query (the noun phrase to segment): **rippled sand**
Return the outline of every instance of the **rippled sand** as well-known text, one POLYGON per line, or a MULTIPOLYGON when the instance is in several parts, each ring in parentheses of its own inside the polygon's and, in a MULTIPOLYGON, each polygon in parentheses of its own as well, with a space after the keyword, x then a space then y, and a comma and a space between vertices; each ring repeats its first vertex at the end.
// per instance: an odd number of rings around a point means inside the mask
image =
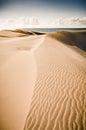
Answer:
MULTIPOLYGON (((49 34, 40 35, 40 36, 35 33, 31 35, 23 31, 23 32, 19 31, 19 33, 17 37, 12 36, 11 38, 1 37, 0 43, 1 49, 0 53, 1 69, 0 78, 1 76, 1 82, 0 80, 2 102, 1 104, 2 108, 1 115, 1 126, 2 130, 13 130, 18 130, 24 126, 24 130, 86 130, 86 60, 85 47, 86 40, 85 42, 85 37, 86 31, 78 31, 73 32, 69 31, 63 31, 55 33, 49 34), (26 33, 26 36, 18 36, 26 33), (14 89, 17 94, 15 98, 14 89), (10 126, 11 122, 14 123, 10 126), (12 108, 13 104, 15 107, 12 108), (20 118, 19 114, 22 115, 20 118), (6 103, 9 102, 9 105, 6 103), (11 93, 13 90, 13 94, 11 93), (12 99, 10 103, 11 97, 12 99), (27 105, 25 105, 26 103, 27 101, 27 105), (12 125, 14 125, 13 129, 12 125), (31 99, 32 96, 32 101, 31 99)), ((14 31, 16 35, 17 32, 14 31)))

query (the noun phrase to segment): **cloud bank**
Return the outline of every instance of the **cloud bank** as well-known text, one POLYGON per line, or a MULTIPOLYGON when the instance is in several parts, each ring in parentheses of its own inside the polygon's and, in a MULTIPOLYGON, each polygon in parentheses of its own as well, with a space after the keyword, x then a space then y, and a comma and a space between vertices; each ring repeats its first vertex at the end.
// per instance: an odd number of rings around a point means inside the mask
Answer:
POLYGON ((57 27, 57 28, 61 27, 66 28, 64 27, 68 28, 66 27, 74 28, 72 27, 79 28, 86 28, 86 17, 78 18, 80 17, 72 17, 68 18, 64 17, 59 17, 55 19, 53 19, 52 23, 51 20, 48 24, 47 20, 45 23, 41 23, 41 20, 35 17, 28 18, 20 17, 18 18, 12 18, 4 19, 0 19, 0 29, 8 29, 23 28, 28 28, 32 27, 30 28, 37 27, 57 27))

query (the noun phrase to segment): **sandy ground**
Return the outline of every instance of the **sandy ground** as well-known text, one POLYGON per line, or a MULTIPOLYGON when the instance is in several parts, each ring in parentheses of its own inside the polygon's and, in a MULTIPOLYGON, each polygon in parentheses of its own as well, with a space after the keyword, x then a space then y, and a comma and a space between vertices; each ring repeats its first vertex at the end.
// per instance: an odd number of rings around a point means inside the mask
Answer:
POLYGON ((50 34, 38 35, 31 31, 18 30, 14 31, 8 30, 10 31, 6 31, 0 32, 0 107, 0 130, 24 130, 40 130, 86 130, 86 53, 84 52, 85 48, 85 37, 86 31, 78 32, 64 31, 50 34))

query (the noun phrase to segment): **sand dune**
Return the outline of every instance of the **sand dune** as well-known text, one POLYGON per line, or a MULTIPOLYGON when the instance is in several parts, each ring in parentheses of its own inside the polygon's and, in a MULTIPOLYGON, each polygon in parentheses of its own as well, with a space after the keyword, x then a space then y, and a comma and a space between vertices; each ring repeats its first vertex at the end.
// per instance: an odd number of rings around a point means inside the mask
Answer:
POLYGON ((64 43, 69 45, 76 46, 85 51, 86 51, 86 31, 58 31, 60 32, 50 34, 48 35, 64 43))
POLYGON ((42 35, 44 33, 34 32, 30 30, 25 30, 21 29, 23 30, 19 29, 15 29, 17 30, 4 30, 0 31, 0 38, 7 38, 20 37, 28 36, 35 35, 42 35))
MULTIPOLYGON (((28 37, 29 36, 23 37, 16 37, 6 38, 2 37, 0 41, 0 76, 1 82, 0 80, 1 94, 1 104, 2 108, 0 113, 1 117, 1 130, 18 130, 24 127, 24 130, 86 130, 86 108, 85 110, 86 105, 85 100, 86 102, 86 58, 84 50, 81 46, 85 46, 86 41, 84 37, 85 33, 84 31, 80 32, 66 32, 62 31, 62 32, 53 33, 39 36, 38 34, 28 37), (74 43, 71 47, 71 39, 74 43), (74 48, 76 45, 76 51, 74 48), (80 45, 80 49, 78 48, 80 45), (32 96, 32 101, 31 99, 32 96), (26 117, 26 122, 25 120, 26 117), (11 119, 11 124, 10 122, 11 119)), ((17 31, 14 31, 16 36, 17 31)))
POLYGON ((38 77, 36 83, 33 97, 29 114, 28 114, 25 126, 25 130, 85 130, 86 128, 86 114, 85 105, 86 95, 85 97, 86 90, 85 85, 86 87, 86 71, 85 73, 86 67, 86 59, 72 49, 71 49, 66 45, 62 44, 62 43, 52 39, 50 37, 46 37, 44 43, 39 47, 35 53, 36 59, 37 59, 38 71, 38 77))

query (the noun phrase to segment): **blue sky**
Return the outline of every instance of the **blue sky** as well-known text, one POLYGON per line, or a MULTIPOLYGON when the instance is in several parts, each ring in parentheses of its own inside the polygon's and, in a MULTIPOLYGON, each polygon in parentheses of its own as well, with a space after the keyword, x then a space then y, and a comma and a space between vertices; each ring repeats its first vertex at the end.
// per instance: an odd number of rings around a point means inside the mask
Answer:
POLYGON ((86 4, 85 0, 0 0, 0 10, 3 9, 3 11, 6 7, 11 6, 15 5, 14 4, 19 6, 19 7, 21 6, 25 6, 29 8, 30 7, 34 8, 32 7, 38 7, 38 6, 42 8, 46 7, 49 8, 55 9, 59 8, 63 8, 69 10, 71 10, 72 12, 73 9, 78 10, 82 12, 85 12, 86 11, 85 6, 86 8, 86 4))
POLYGON ((22 4, 26 3, 29 7, 29 4, 33 5, 37 3, 38 4, 41 6, 46 5, 44 6, 48 5, 47 6, 57 7, 55 6, 59 7, 58 6, 70 7, 73 6, 71 7, 76 7, 83 10, 84 8, 85 10, 86 4, 85 0, 0 0, 0 9, 2 6, 2 8, 11 3, 15 3, 18 4, 16 3, 22 4))

